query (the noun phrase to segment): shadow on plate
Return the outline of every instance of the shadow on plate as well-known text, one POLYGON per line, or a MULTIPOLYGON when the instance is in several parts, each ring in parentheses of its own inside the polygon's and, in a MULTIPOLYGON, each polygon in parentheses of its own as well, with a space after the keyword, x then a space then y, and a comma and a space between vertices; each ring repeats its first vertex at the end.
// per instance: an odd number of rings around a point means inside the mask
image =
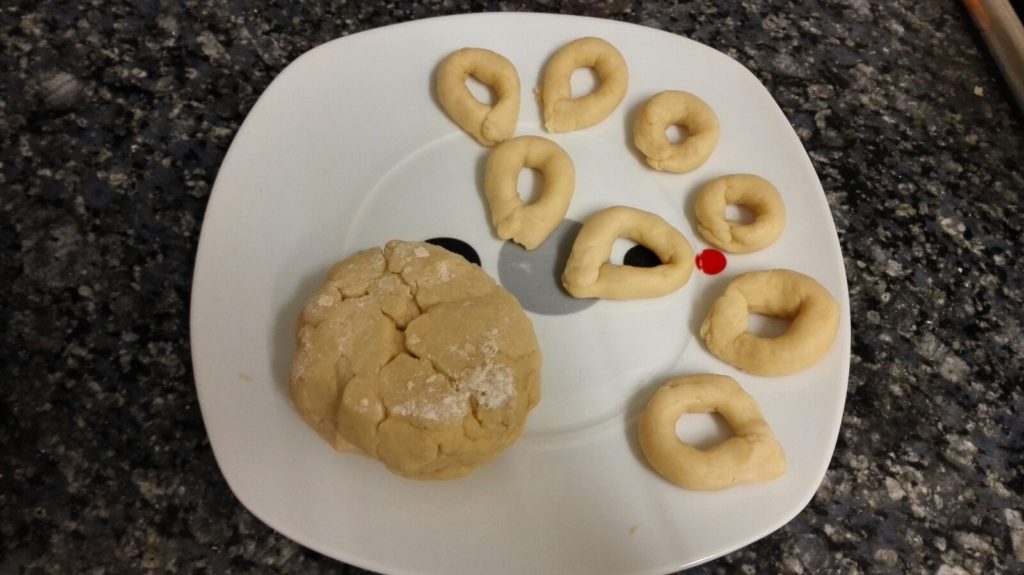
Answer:
POLYGON ((639 416, 655 392, 676 376, 672 375, 653 380, 635 392, 630 398, 626 408, 625 431, 627 443, 632 454, 636 460, 652 473, 656 473, 650 466, 640 446, 637 431, 637 424, 639 416))
MULTIPOLYGON (((633 140, 633 125, 640 111, 649 97, 644 97, 634 104, 625 109, 623 116, 624 123, 623 128, 623 135, 625 148, 636 160, 640 165, 652 171, 656 171, 647 165, 646 158, 635 146, 633 140)), ((623 102, 622 106, 627 106, 627 102, 623 102)))

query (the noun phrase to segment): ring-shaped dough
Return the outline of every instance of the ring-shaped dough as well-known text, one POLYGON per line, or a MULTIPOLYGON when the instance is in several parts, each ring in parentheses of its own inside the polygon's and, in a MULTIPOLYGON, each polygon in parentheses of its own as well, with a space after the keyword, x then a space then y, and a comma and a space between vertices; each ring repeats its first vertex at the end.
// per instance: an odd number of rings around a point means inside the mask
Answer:
POLYGON ((520 107, 520 82, 515 68, 509 60, 492 51, 479 48, 463 48, 448 55, 438 66, 436 81, 437 97, 442 107, 452 120, 484 146, 490 146, 509 139, 515 133, 520 107), (496 97, 496 102, 492 107, 477 100, 466 85, 467 76, 472 76, 492 89, 496 97))
POLYGON ((489 206, 492 223, 499 237, 506 240, 511 239, 528 250, 532 250, 539 246, 562 221, 568 209, 574 190, 575 180, 574 165, 566 152, 552 141, 537 136, 521 136, 504 142, 494 147, 489 154, 486 162, 484 178, 484 192, 489 206), (540 198, 528 205, 524 204, 517 192, 518 177, 524 167, 536 169, 543 175, 543 188, 540 198))
POLYGON ((654 96, 646 102, 635 119, 633 127, 634 144, 646 157, 647 163, 655 169, 678 173, 690 172, 704 163, 715 149, 719 139, 719 122, 713 110, 697 96, 683 91, 665 91, 654 96), (682 126, 689 135, 677 144, 670 143, 665 130, 672 125, 682 126))
POLYGON ((615 206, 596 213, 585 222, 575 240, 562 277, 563 286, 575 298, 600 298, 622 300, 659 297, 674 292, 685 284, 691 276, 694 265, 694 254, 689 243, 681 233, 655 214, 629 207, 615 206), (621 237, 628 238, 651 249, 663 263, 659 266, 644 268, 608 263, 614 240, 621 237))
POLYGON ((696 200, 695 207, 698 232, 711 244, 723 250, 733 253, 748 253, 768 247, 780 237, 785 226, 785 207, 779 192, 770 182, 758 176, 749 174, 736 174, 716 178, 702 188, 696 200), (745 224, 730 221, 725 218, 726 207, 730 204, 741 206, 755 213, 755 221, 745 224))
POLYGON ((543 108, 545 130, 552 133, 573 131, 593 126, 608 117, 624 99, 628 84, 628 70, 622 54, 608 42, 599 38, 585 37, 566 44, 554 54, 545 67, 540 94, 543 108), (576 99, 571 96, 571 75, 577 68, 592 67, 600 81, 599 86, 591 93, 576 99))
POLYGON ((839 326, 839 310, 837 302, 823 286, 812 278, 794 271, 779 269, 744 273, 732 280, 713 304, 700 329, 701 336, 710 351, 724 361, 748 373, 765 376, 778 376, 796 373, 812 366, 824 356, 834 341, 839 326), (792 321, 786 332, 774 338, 759 337, 748 332, 748 319, 751 312, 792 321))
POLYGON ((698 490, 720 490, 740 484, 765 481, 777 478, 785 472, 786 463, 783 451, 764 418, 755 400, 732 378, 719 375, 703 374, 676 378, 667 383, 656 392, 639 418, 638 432, 641 448, 650 465, 667 480, 683 488, 698 490), (719 413, 731 427, 733 436, 706 450, 699 449, 680 440, 676 434, 677 421, 684 413, 719 413))

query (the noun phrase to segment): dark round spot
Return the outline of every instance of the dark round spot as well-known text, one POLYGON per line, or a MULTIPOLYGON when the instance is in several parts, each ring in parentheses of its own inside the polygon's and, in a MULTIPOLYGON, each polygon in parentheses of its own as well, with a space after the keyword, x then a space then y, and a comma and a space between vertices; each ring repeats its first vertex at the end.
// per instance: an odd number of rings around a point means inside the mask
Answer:
POLYGON ((425 242, 445 249, 461 256, 470 262, 480 266, 481 260, 475 249, 467 243, 459 239, 443 237, 426 239, 425 242))
POLYGON ((636 245, 628 250, 624 256, 623 261, 624 265, 643 268, 649 268, 659 266, 663 263, 654 252, 642 245, 636 245))

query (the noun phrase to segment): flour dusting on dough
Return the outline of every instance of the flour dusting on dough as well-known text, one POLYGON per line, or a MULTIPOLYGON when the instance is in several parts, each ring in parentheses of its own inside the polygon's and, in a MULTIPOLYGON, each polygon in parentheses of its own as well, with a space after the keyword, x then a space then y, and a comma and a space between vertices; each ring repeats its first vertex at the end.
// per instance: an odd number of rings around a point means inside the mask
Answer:
POLYGON ((452 275, 447 261, 441 261, 436 264, 436 268, 438 273, 438 281, 441 283, 445 283, 451 280, 452 275))
POLYGON ((463 476, 509 446, 521 434, 527 414, 539 398, 540 354, 532 327, 516 301, 478 267, 453 254, 427 244, 394 241, 381 250, 362 252, 334 266, 329 282, 310 298, 302 312, 290 381, 292 402, 309 425, 340 451, 351 451, 353 446, 386 464, 391 471, 415 479, 440 479, 463 476))
POLYGON ((485 365, 475 368, 456 382, 457 386, 470 392, 479 405, 487 409, 498 409, 504 407, 515 394, 515 390, 512 370, 508 366, 488 361, 485 365))
POLYGON ((498 363, 498 344, 497 339, 498 333, 496 328, 491 328, 488 332, 486 338, 480 347, 484 360, 484 364, 471 370, 456 382, 457 388, 470 392, 476 400, 477 404, 487 409, 498 409, 503 407, 508 403, 509 399, 515 396, 514 375, 510 367, 502 363, 498 363))
POLYGON ((469 412, 466 393, 452 393, 443 397, 438 401, 428 401, 418 397, 391 407, 391 413, 398 416, 415 417, 438 422, 464 418, 469 412))

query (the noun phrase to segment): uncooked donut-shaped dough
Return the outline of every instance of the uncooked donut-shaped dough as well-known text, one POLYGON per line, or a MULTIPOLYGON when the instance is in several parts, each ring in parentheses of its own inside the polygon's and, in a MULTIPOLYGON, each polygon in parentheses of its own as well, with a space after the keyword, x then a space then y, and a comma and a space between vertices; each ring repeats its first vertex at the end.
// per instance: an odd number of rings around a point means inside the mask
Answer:
POLYGON ((298 347, 291 371, 290 387, 293 403, 308 424, 340 451, 359 451, 382 461, 392 472, 415 479, 444 479, 466 475, 511 445, 521 435, 528 411, 539 402, 541 357, 532 325, 515 298, 495 282, 480 268, 457 255, 430 244, 392 241, 382 249, 363 250, 333 267, 325 284, 310 298, 301 314, 297 333, 298 347))
POLYGON ((492 51, 478 48, 463 48, 452 53, 441 62, 437 71, 436 86, 438 99, 443 109, 459 126, 483 145, 490 146, 506 140, 514 135, 520 108, 520 83, 515 67, 504 57, 492 51), (472 76, 492 89, 498 99, 493 106, 483 104, 475 98, 466 85, 467 76, 472 76))
POLYGON ((512 240, 529 250, 537 248, 563 220, 573 194, 575 178, 573 163, 564 150, 552 141, 537 136, 522 136, 504 142, 493 148, 487 159, 484 178, 484 192, 489 205, 492 223, 501 239, 512 240), (518 176, 524 167, 536 169, 543 175, 543 190, 539 199, 526 206, 517 193, 518 176))
POLYGON ((799 372, 817 363, 827 353, 835 338, 839 323, 839 310, 837 302, 825 288, 812 278, 794 271, 779 269, 744 273, 732 280, 712 306, 700 329, 700 333, 709 350, 719 358, 748 373, 765 376, 779 376, 799 372), (790 325, 785 333, 773 338, 764 338, 748 333, 748 317, 752 313, 790 320, 790 325))
POLYGON ((584 37, 569 43, 556 52, 548 62, 544 72, 540 94, 543 105, 545 129, 550 132, 567 132, 593 126, 608 117, 623 100, 628 86, 628 71, 625 60, 616 48, 604 40, 592 37, 584 37), (573 100, 571 93, 571 74, 580 67, 593 68, 601 82, 595 91, 585 96, 573 100))
POLYGON ((719 490, 745 483, 767 481, 781 476, 786 470, 785 456, 771 429, 763 417, 755 400, 732 378, 719 375, 704 374, 673 379, 656 392, 639 418, 638 432, 641 448, 649 463, 659 474, 680 487, 697 490, 719 490), (706 450, 699 449, 680 440, 676 434, 676 421, 685 413, 710 413, 719 413, 732 429, 734 436, 706 450))
POLYGON ((634 144, 646 157, 647 163, 655 169, 678 173, 690 172, 704 163, 716 147, 719 139, 719 122, 713 110, 697 96, 683 91, 665 91, 654 96, 645 104, 635 119, 633 127, 634 144), (689 135, 677 144, 670 143, 665 130, 672 125, 677 125, 686 129, 689 135))
POLYGON ((765 248, 777 240, 785 227, 785 207, 778 191, 770 182, 758 176, 749 174, 735 174, 717 178, 706 185, 699 193, 695 206, 698 232, 710 243, 723 250, 734 253, 748 253, 765 248), (741 206, 755 213, 754 221, 747 224, 728 221, 725 216, 726 208, 730 204, 741 206))
POLYGON ((600 298, 622 300, 659 297, 675 291, 684 285, 692 275, 694 255, 691 246, 681 233, 657 215, 631 207, 618 206, 599 211, 586 221, 576 237, 562 277, 563 286, 573 296, 579 298, 600 298), (613 241, 621 237, 628 238, 652 250, 663 263, 651 268, 609 264, 613 241))

